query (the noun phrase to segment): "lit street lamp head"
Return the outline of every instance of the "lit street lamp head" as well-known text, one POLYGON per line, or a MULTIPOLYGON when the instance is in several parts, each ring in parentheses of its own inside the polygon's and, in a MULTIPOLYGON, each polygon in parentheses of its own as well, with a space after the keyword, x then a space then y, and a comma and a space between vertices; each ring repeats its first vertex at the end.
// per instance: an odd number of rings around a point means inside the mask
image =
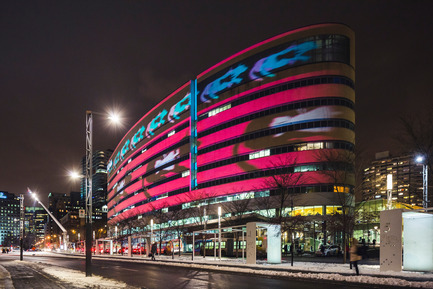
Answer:
POLYGON ((82 175, 75 171, 69 171, 69 176, 73 179, 78 179, 83 177, 82 175))
POLYGON ((109 112, 108 115, 108 119, 114 124, 120 124, 121 122, 121 118, 119 114, 114 112, 109 112))
POLYGON ((28 188, 28 191, 31 196, 37 201, 39 202, 39 201, 36 194, 34 193, 28 188))
POLYGON ((417 156, 415 160, 417 163, 423 163, 424 161, 424 157, 420 155, 421 156, 417 156))

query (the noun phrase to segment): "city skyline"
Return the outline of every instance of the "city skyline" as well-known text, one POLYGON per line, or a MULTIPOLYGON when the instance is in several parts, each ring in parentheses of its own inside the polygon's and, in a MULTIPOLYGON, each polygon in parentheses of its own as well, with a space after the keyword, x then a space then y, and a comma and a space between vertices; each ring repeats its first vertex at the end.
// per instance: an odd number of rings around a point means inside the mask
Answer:
POLYGON ((103 118, 96 116, 94 126, 94 150, 114 149, 126 133, 145 113, 189 79, 193 79, 207 68, 252 45, 281 33, 312 24, 326 22, 338 22, 346 24, 356 32, 356 123, 357 145, 365 148, 373 159, 375 152, 398 148, 392 141, 398 117, 404 113, 426 112, 433 102, 428 96, 433 84, 430 80, 432 60, 430 53, 433 41, 429 34, 433 24, 429 12, 430 1, 398 1, 388 2, 366 1, 359 3, 343 1, 302 1, 297 2, 269 1, 229 2, 186 2, 182 6, 177 2, 147 2, 94 1, 90 3, 7 3, 2 13, 2 33, 5 45, 1 59, 2 87, 4 106, 1 119, 3 136, 2 153, 3 166, 0 175, 0 189, 19 196, 29 187, 43 195, 53 192, 64 193, 78 189, 78 183, 70 183, 66 171, 79 168, 85 152, 85 110, 100 112, 115 106, 121 109, 126 119, 125 127, 114 130, 106 125, 103 118))

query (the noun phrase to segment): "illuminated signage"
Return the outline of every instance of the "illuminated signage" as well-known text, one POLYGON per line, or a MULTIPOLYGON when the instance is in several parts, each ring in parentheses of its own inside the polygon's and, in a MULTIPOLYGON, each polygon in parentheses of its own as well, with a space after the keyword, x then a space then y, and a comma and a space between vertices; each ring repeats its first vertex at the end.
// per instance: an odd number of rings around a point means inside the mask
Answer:
POLYGON ((7 199, 7 197, 5 193, 4 192, 0 192, 0 199, 7 199))

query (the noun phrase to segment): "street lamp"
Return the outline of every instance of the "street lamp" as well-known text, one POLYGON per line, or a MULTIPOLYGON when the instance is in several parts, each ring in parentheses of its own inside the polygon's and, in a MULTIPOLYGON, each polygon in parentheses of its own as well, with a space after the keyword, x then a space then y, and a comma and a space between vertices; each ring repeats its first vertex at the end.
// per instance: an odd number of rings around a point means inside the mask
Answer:
MULTIPOLYGON (((95 113, 87 109, 86 114, 86 155, 85 162, 86 166, 85 171, 85 193, 86 203, 85 207, 86 217, 86 240, 85 244, 86 252, 86 263, 85 267, 86 271, 86 276, 92 276, 91 267, 91 259, 92 253, 91 251, 93 243, 92 232, 92 181, 93 171, 92 173, 93 165, 93 115, 100 113, 95 113)), ((114 122, 119 123, 120 118, 114 113, 110 113, 108 119, 114 122)))
POLYGON ((221 260, 221 217, 222 211, 221 213, 221 208, 219 205, 218 210, 218 224, 219 234, 218 238, 219 248, 219 260, 221 260))
POLYGON ((422 155, 418 156, 415 158, 416 163, 422 164, 423 168, 423 208, 427 208, 428 206, 428 166, 425 160, 424 156, 420 156, 422 155))
POLYGON ((151 228, 151 232, 150 243, 151 247, 153 244, 153 219, 151 219, 151 226, 150 224, 151 228))
POLYGON ((24 260, 23 259, 23 247, 24 229, 25 216, 24 209, 24 195, 22 194, 20 194, 20 261, 24 260))
POLYGON ((392 174, 388 174, 387 177, 387 209, 390 210, 392 209, 392 190, 393 186, 392 181, 393 183, 393 178, 392 174))

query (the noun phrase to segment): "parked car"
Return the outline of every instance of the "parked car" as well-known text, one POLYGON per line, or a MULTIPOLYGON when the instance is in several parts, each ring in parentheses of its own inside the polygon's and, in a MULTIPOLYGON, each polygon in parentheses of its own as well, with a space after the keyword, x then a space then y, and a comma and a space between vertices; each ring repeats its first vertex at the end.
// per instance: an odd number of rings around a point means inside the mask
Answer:
POLYGON ((319 248, 319 250, 315 252, 315 255, 318 256, 338 256, 342 254, 342 251, 339 245, 321 245, 319 248))
POLYGON ((338 245, 332 245, 325 248, 324 255, 327 256, 337 256, 341 255, 342 252, 340 246, 338 245))

